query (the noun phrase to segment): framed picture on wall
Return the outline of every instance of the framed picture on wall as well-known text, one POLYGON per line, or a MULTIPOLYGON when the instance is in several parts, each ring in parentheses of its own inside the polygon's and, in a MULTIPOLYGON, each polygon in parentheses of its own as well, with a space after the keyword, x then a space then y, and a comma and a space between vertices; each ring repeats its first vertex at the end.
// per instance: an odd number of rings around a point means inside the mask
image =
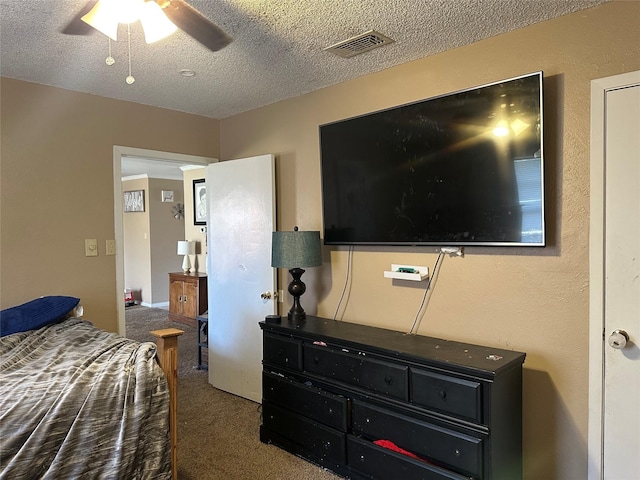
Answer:
POLYGON ((173 202, 174 200, 174 191, 172 190, 162 190, 162 198, 161 196, 162 202, 173 202))
POLYGON ((145 212, 145 207, 144 190, 135 190, 133 191, 127 191, 123 192, 124 197, 123 198, 124 212, 145 212))
POLYGON ((205 179, 195 179, 193 182, 193 193, 194 215, 194 225, 206 225, 207 217, 207 211, 206 188, 205 179))

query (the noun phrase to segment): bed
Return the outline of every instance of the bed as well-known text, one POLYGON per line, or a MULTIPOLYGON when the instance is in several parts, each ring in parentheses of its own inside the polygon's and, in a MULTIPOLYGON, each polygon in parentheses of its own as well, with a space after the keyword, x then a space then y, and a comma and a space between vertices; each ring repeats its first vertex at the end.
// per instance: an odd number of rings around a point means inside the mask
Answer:
POLYGON ((176 478, 176 408, 177 336, 183 332, 174 328, 152 332, 158 341, 141 343, 97 328, 82 318, 78 298, 57 296, 41 298, 0 312, 0 479, 63 478, 98 478, 165 479, 176 478))

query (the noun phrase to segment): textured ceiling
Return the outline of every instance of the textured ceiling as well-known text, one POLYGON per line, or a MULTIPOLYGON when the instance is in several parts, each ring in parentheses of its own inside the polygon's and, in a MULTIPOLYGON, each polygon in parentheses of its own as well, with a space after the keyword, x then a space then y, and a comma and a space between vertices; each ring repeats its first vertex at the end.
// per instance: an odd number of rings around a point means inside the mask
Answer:
POLYGON ((140 23, 132 24, 131 61, 135 84, 127 85, 126 26, 121 25, 117 42, 112 42, 112 55, 117 63, 109 67, 105 63, 109 48, 107 37, 97 32, 86 37, 64 35, 59 32, 84 5, 87 0, 0 0, 0 72, 2 76, 215 118, 223 118, 357 77, 474 42, 512 30, 603 3, 609 0, 192 0, 188 2, 233 37, 233 43, 221 51, 212 53, 181 31, 153 45, 145 44, 140 23), (396 43, 347 59, 325 52, 323 48, 372 29, 394 39, 396 43), (197 75, 188 79, 178 74, 181 69, 193 69, 197 75))

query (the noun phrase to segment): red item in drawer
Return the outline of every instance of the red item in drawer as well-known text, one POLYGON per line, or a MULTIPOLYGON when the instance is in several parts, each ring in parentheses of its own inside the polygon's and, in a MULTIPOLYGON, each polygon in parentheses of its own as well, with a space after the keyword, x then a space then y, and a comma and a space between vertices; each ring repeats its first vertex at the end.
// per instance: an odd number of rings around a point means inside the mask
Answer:
POLYGON ((394 443, 389 440, 380 439, 382 440, 377 440, 373 442, 375 444, 381 447, 386 448, 391 450, 408 456, 422 461, 426 461, 413 453, 403 449, 399 447, 394 443))

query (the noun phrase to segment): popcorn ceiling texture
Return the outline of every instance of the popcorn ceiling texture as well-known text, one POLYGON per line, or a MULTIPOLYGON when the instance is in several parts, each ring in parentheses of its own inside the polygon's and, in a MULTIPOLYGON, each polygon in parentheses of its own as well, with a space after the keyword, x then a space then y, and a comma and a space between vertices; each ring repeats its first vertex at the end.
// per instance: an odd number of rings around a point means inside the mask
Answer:
POLYGON ((117 42, 112 42, 112 55, 117 62, 109 68, 104 62, 109 50, 107 37, 98 32, 84 37, 58 33, 85 4, 87 0, 0 0, 1 76, 216 118, 223 118, 407 62, 472 43, 532 24, 598 5, 608 0, 353 0, 285 0, 271 1, 241 0, 189 0, 190 4, 230 34, 235 42, 213 54, 181 31, 153 45, 145 44, 140 23, 131 24, 132 75, 137 79, 133 85, 126 85, 127 63, 126 27, 121 25, 117 42), (365 32, 374 29, 396 41, 392 44, 346 60, 322 49, 365 32), (184 68, 195 70, 195 77, 185 79, 177 73, 184 68))

